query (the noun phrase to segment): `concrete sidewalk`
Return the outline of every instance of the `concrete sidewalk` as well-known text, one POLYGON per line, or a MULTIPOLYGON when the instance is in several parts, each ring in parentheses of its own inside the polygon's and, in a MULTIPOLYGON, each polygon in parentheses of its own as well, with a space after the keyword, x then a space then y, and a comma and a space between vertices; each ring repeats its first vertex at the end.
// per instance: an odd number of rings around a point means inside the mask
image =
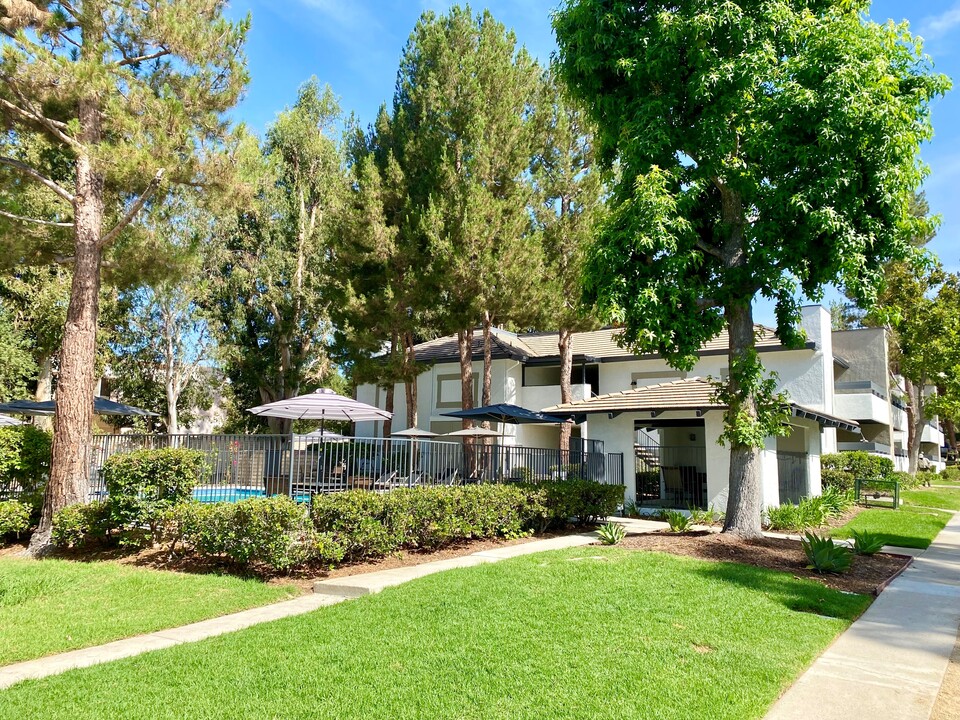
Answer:
MULTIPOLYGON (((0 690, 23 680, 41 678, 181 644, 193 642, 242 629, 261 623, 301 614, 446 570, 477 565, 544 551, 587 545, 597 541, 596 532, 545 539, 478 552, 471 555, 376 572, 321 581, 314 586, 314 593, 291 600, 178 627, 120 640, 106 644, 0 667, 0 690)), ((622 523, 629 534, 652 531, 664 527, 664 523, 611 518, 622 523)))
POLYGON ((861 718, 892 720, 929 720, 955 643, 960 622, 960 516, 954 515, 929 548, 914 559, 913 564, 889 585, 865 613, 827 649, 771 709, 765 720, 805 720, 814 716, 820 720, 855 720, 861 718))

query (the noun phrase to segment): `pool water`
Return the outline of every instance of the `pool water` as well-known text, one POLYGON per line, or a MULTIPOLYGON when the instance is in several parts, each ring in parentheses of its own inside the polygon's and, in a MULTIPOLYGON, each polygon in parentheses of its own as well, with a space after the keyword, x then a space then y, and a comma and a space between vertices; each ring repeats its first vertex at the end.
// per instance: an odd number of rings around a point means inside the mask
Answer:
MULTIPOLYGON (((265 490, 256 488, 244 488, 226 486, 218 487, 197 488, 193 490, 193 498, 198 501, 206 503, 221 502, 235 502, 251 498, 262 497, 266 495, 265 490)), ((293 496, 296 502, 309 502, 310 498, 309 494, 299 493, 293 496)))

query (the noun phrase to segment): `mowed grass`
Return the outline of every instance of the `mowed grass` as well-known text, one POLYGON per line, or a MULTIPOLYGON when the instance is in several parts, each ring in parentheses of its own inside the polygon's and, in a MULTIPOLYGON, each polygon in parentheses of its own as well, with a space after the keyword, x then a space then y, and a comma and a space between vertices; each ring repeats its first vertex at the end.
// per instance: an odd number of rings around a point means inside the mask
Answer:
POLYGON ((194 575, 144 569, 107 562, 82 563, 59 560, 33 560, 2 558, 0 562, 0 665, 99 644, 134 635, 177 626, 285 599, 299 593, 293 586, 267 585, 257 581, 217 575, 194 575))
POLYGON ((901 505, 900 509, 870 508, 856 515, 850 522, 830 532, 834 538, 851 539, 853 530, 876 533, 884 537, 885 544, 909 548, 927 548, 935 537, 945 526, 951 517, 951 513, 908 505, 901 505))
POLYGON ((960 511, 960 486, 956 489, 942 488, 922 488, 901 491, 900 496, 903 502, 910 505, 931 508, 939 508, 949 510, 960 511))
POLYGON ((714 720, 759 718, 787 685, 871 602, 866 596, 844 594, 787 574, 753 567, 613 548, 587 547, 533 555, 493 564, 440 573, 371 596, 212 639, 20 685, 0 693, 0 719, 64 717, 101 718, 182 718, 385 719, 456 718, 461 720, 617 718, 663 720, 708 717, 714 720))

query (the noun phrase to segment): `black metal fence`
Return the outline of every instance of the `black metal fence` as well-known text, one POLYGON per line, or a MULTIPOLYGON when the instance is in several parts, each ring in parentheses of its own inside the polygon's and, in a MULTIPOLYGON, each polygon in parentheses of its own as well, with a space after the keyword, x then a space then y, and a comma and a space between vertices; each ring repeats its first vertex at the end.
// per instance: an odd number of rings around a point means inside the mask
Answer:
POLYGON ((676 508, 706 508, 707 496, 706 448, 694 446, 675 446, 641 445, 636 447, 635 458, 636 501, 638 505, 653 505, 676 508))
POLYGON ((462 484, 519 480, 536 482, 576 477, 604 483, 623 484, 622 459, 611 473, 600 441, 578 445, 600 451, 550 449, 486 444, 480 440, 460 442, 402 438, 348 438, 338 441, 316 441, 308 436, 290 435, 145 435, 123 434, 95 436, 92 448, 90 498, 105 496, 102 469, 110 456, 146 448, 182 447, 203 452, 207 458, 207 475, 194 491, 194 497, 204 502, 231 501, 265 495, 288 494, 298 500, 308 500, 312 494, 357 489, 384 491, 400 487, 462 484))
POLYGON ((779 499, 780 504, 790 503, 795 504, 799 503, 800 499, 809 495, 808 469, 808 457, 807 453, 779 451, 777 452, 778 464, 779 499))

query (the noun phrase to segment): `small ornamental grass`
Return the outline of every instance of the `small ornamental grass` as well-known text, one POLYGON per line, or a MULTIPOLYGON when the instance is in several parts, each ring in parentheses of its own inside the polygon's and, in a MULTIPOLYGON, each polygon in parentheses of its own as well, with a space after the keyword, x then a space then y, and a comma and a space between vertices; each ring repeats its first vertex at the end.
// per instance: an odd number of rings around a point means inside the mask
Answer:
POLYGON ((626 532, 621 524, 613 522, 609 522, 598 529, 598 536, 601 543, 605 545, 617 545, 625 538, 626 532))
POLYGON ((834 573, 839 574, 847 571, 851 565, 852 553, 849 548, 835 544, 832 538, 819 536, 811 532, 807 532, 801 541, 802 547, 808 559, 807 568, 815 570, 819 573, 834 573))
POLYGON ((856 555, 873 555, 880 551, 885 545, 884 537, 878 534, 866 531, 861 531, 853 530, 851 534, 853 539, 853 550, 856 555))

